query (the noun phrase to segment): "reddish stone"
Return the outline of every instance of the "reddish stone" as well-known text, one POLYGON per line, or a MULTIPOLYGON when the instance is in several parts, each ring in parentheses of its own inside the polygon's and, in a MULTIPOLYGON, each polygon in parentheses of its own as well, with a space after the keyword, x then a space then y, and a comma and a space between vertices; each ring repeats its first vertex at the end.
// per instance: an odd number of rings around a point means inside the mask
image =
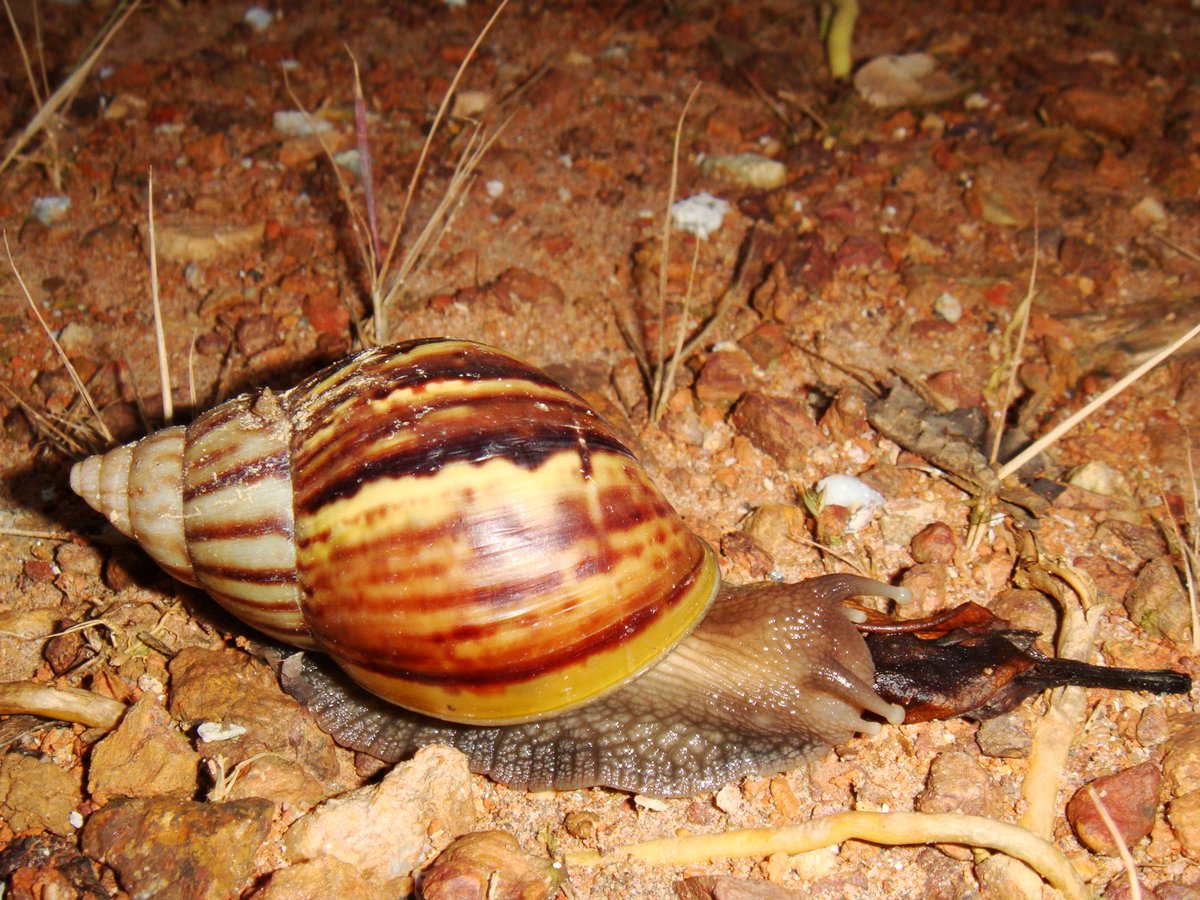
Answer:
POLYGON ((753 362, 749 356, 741 350, 717 350, 711 354, 701 370, 696 386, 696 395, 701 401, 711 403, 730 403, 757 384, 753 362))
POLYGON ((335 291, 332 290, 306 295, 304 299, 304 314, 317 332, 332 333, 344 333, 349 329, 350 313, 342 299, 335 291))
POLYGON ((746 351, 757 365, 764 368, 777 359, 787 350, 789 343, 786 333, 779 325, 772 323, 767 323, 760 326, 739 341, 739 346, 746 351))
POLYGON ((809 450, 825 441, 825 435, 814 421, 807 405, 790 398, 776 397, 752 391, 746 394, 734 409, 730 420, 736 430, 747 437, 754 445, 771 456, 785 469, 798 469, 804 464, 809 450))
POLYGON ((1149 130, 1158 131, 1155 109, 1146 93, 1119 93, 1102 89, 1076 86, 1051 96, 1045 104, 1048 111, 1071 122, 1081 128, 1089 129, 1120 138, 1133 138, 1149 130))
POLYGON ((920 563, 930 563, 947 564, 952 561, 958 543, 953 531, 949 526, 941 522, 936 522, 927 526, 914 536, 910 544, 910 551, 914 559, 920 563))
POLYGON ((1145 763, 1099 778, 1078 789, 1066 807, 1066 816, 1082 843, 1098 853, 1115 857, 1118 853, 1117 846, 1088 791, 1089 786, 1093 789, 1113 820, 1125 844, 1132 845, 1151 833, 1158 807, 1161 774, 1157 766, 1151 763, 1145 763))

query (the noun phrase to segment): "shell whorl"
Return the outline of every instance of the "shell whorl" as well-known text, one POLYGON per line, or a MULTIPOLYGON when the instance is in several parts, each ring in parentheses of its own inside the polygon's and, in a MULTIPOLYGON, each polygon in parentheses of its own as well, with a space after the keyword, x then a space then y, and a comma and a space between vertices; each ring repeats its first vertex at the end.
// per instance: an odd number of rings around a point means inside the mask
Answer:
POLYGON ((233 615, 271 637, 307 649, 316 649, 299 608, 299 588, 295 567, 287 418, 273 394, 266 391, 236 398, 205 413, 187 427, 171 427, 77 464, 71 472, 71 488, 123 533, 137 541, 162 568, 181 581, 202 588, 233 615))
POLYGON ((140 460, 167 431, 79 465, 71 478, 76 491, 126 533, 146 545, 135 507, 152 506, 175 526, 147 550, 182 580, 197 583, 242 620, 287 643, 326 650, 353 679, 391 702, 444 719, 502 724, 540 718, 598 697, 642 672, 671 650, 703 616, 717 591, 719 577, 713 552, 684 526, 617 433, 579 398, 539 370, 490 346, 434 338, 366 351, 335 364, 279 396, 265 391, 226 402, 172 435, 174 471, 150 467, 140 460), (178 501, 158 496, 175 490, 178 501))

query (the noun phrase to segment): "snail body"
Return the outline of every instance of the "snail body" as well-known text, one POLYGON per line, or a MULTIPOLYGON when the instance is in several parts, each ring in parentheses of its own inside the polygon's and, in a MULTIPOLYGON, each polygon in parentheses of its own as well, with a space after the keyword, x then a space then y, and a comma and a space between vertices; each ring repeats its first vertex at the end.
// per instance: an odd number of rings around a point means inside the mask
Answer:
POLYGON ((863 712, 899 722, 904 713, 873 693, 871 656, 837 601, 858 594, 894 595, 895 589, 859 577, 833 576, 793 585, 722 586, 712 549, 688 530, 613 428, 544 372, 492 347, 460 341, 430 338, 357 353, 279 394, 264 390, 229 400, 184 427, 172 427, 76 465, 71 487, 179 580, 200 587, 241 620, 280 642, 323 653, 374 697, 354 700, 313 664, 294 659, 284 665, 285 687, 305 701, 339 742, 394 760, 433 740, 461 747, 477 769, 516 786, 565 788, 597 783, 662 795, 693 793, 742 775, 784 769, 819 748, 877 728, 863 712))

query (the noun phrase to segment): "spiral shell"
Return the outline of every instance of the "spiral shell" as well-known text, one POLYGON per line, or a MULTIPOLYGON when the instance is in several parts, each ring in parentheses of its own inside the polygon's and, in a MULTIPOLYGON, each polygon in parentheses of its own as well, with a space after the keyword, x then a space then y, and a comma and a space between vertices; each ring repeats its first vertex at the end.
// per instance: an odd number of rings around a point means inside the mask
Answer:
POLYGON ((498 724, 528 721, 580 705, 635 677, 667 653, 704 616, 720 579, 712 551, 686 528, 611 426, 545 373, 492 347, 461 341, 431 338, 365 351, 343 360, 280 395, 264 390, 223 403, 185 427, 174 427, 77 464, 70 479, 74 490, 178 579, 203 588, 231 613, 269 636, 300 647, 322 649, 361 685, 397 705, 453 721, 498 724))

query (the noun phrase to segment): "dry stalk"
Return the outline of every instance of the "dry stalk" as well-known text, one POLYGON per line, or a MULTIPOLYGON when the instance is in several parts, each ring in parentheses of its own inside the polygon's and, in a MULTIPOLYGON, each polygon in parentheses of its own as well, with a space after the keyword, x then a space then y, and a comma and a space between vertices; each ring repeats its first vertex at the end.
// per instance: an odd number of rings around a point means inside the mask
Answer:
POLYGON ((1130 900, 1142 900, 1142 894, 1140 885, 1138 881, 1136 867, 1128 846, 1115 822, 1093 786, 1089 784, 1087 788, 1088 795, 1115 844, 1128 880, 1130 892, 1130 900))
MULTIPOLYGON (((1057 815, 1057 794, 1071 748, 1086 719, 1087 709, 1086 692, 1077 686, 1051 690, 1045 715, 1036 722, 1031 751, 1020 791, 1026 807, 1018 823, 1032 833, 1050 839, 1057 815)), ((1063 617, 1056 648, 1058 657, 1087 661, 1092 649, 1095 634, 1103 609, 1095 604, 1095 590, 1087 576, 1062 562, 1040 554, 1030 537, 1024 552, 1029 560, 1020 571, 1020 585, 1032 587, 1054 598, 1062 607, 1063 617)), ((1029 875, 1013 860, 999 861, 997 876, 1014 897, 1028 893, 1023 887, 1029 875)))
POLYGON ((111 730, 117 724, 124 712, 126 705, 116 700, 78 688, 55 688, 32 682, 0 682, 0 714, 26 714, 83 724, 89 727, 111 730))
MULTIPOLYGON (((56 90, 44 97, 33 74, 23 39, 8 0, 2 1, 18 45, 38 111, 22 131, 12 142, 0 163, 0 172, 4 171, 38 133, 45 129, 51 134, 50 123, 61 109, 68 105, 111 40, 140 5, 141 0, 120 4, 96 37, 91 47, 72 72, 56 90)), ((56 189, 61 189, 60 163, 53 158, 47 168, 56 189)))
POLYGON ((582 866, 610 864, 632 859, 659 865, 694 865, 716 859, 766 857, 775 853, 796 854, 839 844, 852 839, 885 845, 952 843, 995 850, 1027 863, 1048 882, 1072 900, 1084 900, 1090 894, 1064 855, 1050 842, 1021 827, 987 818, 953 813, 886 813, 857 811, 837 814, 786 827, 746 829, 715 834, 662 839, 615 847, 604 856, 592 851, 568 854, 567 863, 582 866))
MULTIPOLYGON (((654 359, 650 389, 650 421, 656 424, 663 412, 663 396, 669 392, 672 385, 665 384, 665 335, 666 301, 668 282, 668 266, 670 255, 671 211, 675 201, 678 185, 679 160, 683 126, 689 109, 700 89, 699 82, 690 92, 678 119, 673 144, 672 161, 666 207, 664 214, 659 267, 657 316, 658 320, 657 350, 654 359)), ((686 315, 680 322, 680 341, 687 328, 686 315)))
POLYGON ((993 388, 1002 379, 1005 383, 1001 401, 993 412, 993 441, 988 463, 995 466, 998 461, 1005 423, 1015 392, 1017 378, 1023 353, 1034 296, 1039 259, 1038 236, 1038 224, 1035 210, 1034 235, 1034 250, 1027 291, 1014 313, 1002 336, 1003 356, 990 381, 993 388))
MULTIPOLYGON (((411 175, 391 237, 384 249, 381 241, 366 118, 366 108, 357 61, 351 52, 355 83, 356 140, 359 152, 360 181, 363 187, 365 213, 358 208, 351 189, 323 135, 314 128, 314 134, 333 170, 342 203, 349 215, 357 249, 368 276, 372 319, 369 337, 360 327, 360 336, 381 345, 391 338, 386 307, 402 294, 409 280, 427 260, 429 251, 450 226, 454 214, 465 196, 480 161, 508 123, 503 123, 490 133, 485 134, 477 122, 457 162, 449 183, 434 211, 405 251, 393 273, 393 267, 412 203, 434 140, 448 112, 452 98, 467 68, 510 0, 501 0, 465 55, 442 98, 411 175)), ((285 71, 285 86, 294 104, 311 121, 312 116, 292 90, 285 71)))
POLYGON ((1016 472, 1024 465, 1051 446, 1077 425, 1159 364, 1200 334, 1200 323, 1187 331, 1184 335, 1140 365, 1108 388, 1087 404, 1034 442, 1018 455, 999 468, 998 475, 1003 480, 1016 472))
POLYGON ((162 399, 164 425, 170 425, 173 420, 173 401, 170 374, 161 311, 157 260, 153 192, 153 169, 148 175, 148 197, 147 216, 149 240, 149 255, 152 307, 162 399))
POLYGON ((84 400, 94 418, 99 433, 111 444, 114 438, 104 422, 94 401, 82 380, 46 322, 31 295, 19 270, 15 264, 7 237, 7 232, 2 232, 3 240, 9 265, 27 302, 29 308, 53 346, 69 375, 79 394, 84 400))

